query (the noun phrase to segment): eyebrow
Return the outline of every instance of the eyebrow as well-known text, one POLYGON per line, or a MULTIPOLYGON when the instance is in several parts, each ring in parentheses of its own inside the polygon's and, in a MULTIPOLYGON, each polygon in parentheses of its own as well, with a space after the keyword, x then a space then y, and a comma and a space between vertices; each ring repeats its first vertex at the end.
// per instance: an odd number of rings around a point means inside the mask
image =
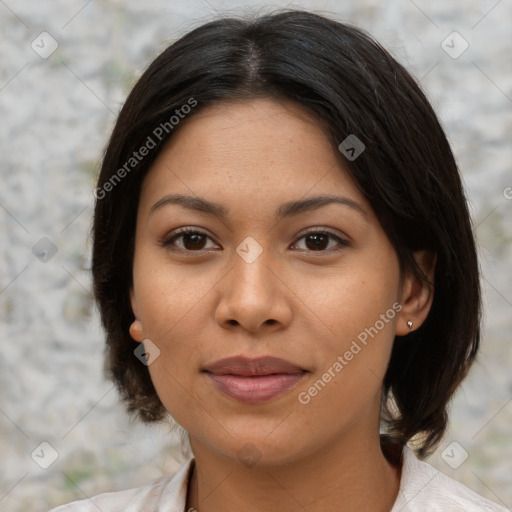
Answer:
MULTIPOLYGON (((344 196, 326 195, 318 195, 303 199, 291 201, 283 204, 276 210, 275 219, 277 220, 315 210, 324 206, 331 204, 340 204, 348 207, 357 212, 367 221, 367 216, 366 212, 360 204, 353 200, 344 196)), ((165 206, 175 204, 191 210, 212 214, 224 220, 229 214, 229 210, 223 206, 198 196, 194 197, 180 194, 169 194, 157 201, 150 209, 149 216, 165 206)))

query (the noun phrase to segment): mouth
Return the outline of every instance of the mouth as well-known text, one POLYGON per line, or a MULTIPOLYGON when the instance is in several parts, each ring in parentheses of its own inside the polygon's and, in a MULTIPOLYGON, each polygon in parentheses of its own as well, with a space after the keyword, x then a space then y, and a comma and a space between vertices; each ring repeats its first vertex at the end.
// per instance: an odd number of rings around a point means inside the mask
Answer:
POLYGON ((297 386, 307 372, 307 370, 282 359, 271 357, 263 357, 252 359, 240 357, 222 359, 202 369, 216 388, 224 394, 239 401, 247 403, 260 403, 276 397, 297 386))

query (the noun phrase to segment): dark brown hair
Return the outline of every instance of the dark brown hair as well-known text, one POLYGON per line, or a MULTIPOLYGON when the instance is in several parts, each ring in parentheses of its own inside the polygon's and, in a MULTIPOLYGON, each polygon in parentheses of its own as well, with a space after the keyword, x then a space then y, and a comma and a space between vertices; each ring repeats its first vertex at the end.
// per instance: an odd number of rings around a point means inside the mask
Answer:
POLYGON ((353 133, 367 149, 353 161, 339 153, 341 161, 374 210, 397 253, 402 271, 411 271, 423 278, 413 259, 413 252, 424 248, 437 254, 433 303, 427 319, 420 328, 406 336, 395 338, 391 358, 383 384, 383 400, 388 439, 401 446, 418 434, 422 436, 418 454, 424 455, 436 447, 447 426, 447 405, 476 356, 480 338, 480 290, 478 264, 470 219, 456 162, 439 121, 419 85, 397 61, 362 29, 308 12, 286 11, 253 18, 216 20, 196 28, 163 51, 148 67, 131 91, 119 115, 104 156, 96 192, 92 266, 94 291, 106 333, 109 371, 129 409, 146 422, 162 420, 166 413, 153 385, 148 370, 133 353, 139 344, 131 339, 128 328, 134 319, 129 299, 132 276, 136 216, 141 184, 160 150, 178 128, 170 118, 184 112, 183 105, 197 103, 188 116, 192 116, 203 107, 226 100, 265 97, 291 99, 316 116, 336 146, 353 133), (137 151, 148 142, 150 136, 153 146, 142 159, 137 151), (398 411, 389 410, 390 398, 398 411))

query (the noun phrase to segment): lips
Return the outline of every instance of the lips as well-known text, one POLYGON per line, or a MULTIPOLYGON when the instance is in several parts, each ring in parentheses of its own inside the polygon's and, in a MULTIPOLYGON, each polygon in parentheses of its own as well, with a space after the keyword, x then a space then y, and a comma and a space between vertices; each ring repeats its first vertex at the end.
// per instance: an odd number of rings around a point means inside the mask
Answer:
POLYGON ((259 376, 275 374, 285 374, 303 372, 305 370, 297 366, 282 359, 273 357, 262 357, 253 359, 241 357, 234 357, 220 360, 204 368, 207 372, 218 375, 229 375, 227 374, 242 376, 259 376))
POLYGON ((253 359, 241 357, 223 359, 205 367, 204 371, 218 390, 232 398, 245 403, 259 403, 276 397, 295 387, 305 375, 306 370, 283 359, 272 357, 264 357, 253 359))

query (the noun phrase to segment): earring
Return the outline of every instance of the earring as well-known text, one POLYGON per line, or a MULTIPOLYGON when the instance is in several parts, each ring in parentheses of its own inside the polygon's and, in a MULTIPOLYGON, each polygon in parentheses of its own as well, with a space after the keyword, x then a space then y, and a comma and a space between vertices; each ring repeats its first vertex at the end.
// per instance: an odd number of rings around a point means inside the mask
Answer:
POLYGON ((136 319, 130 326, 129 331, 132 338, 136 341, 142 341, 143 335, 142 330, 142 326, 140 321, 136 319))
POLYGON ((411 320, 410 319, 407 323, 407 326, 410 328, 408 329, 412 329, 413 325, 413 321, 411 320))

